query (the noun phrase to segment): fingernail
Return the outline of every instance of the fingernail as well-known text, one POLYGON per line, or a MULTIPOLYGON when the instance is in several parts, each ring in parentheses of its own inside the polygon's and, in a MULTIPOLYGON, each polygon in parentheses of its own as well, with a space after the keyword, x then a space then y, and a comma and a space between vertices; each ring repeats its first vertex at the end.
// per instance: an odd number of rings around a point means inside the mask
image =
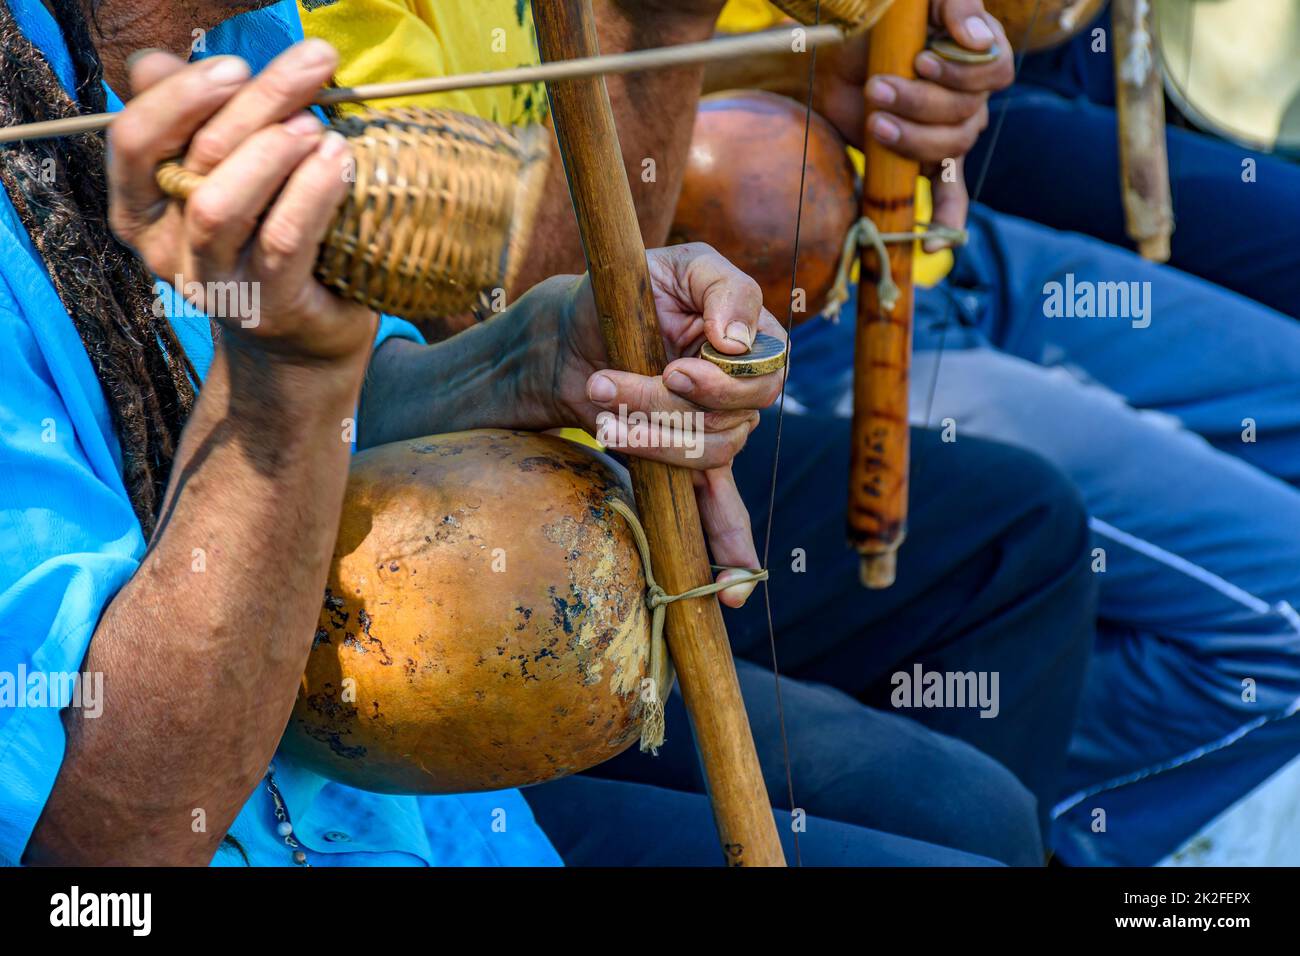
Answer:
POLYGON ((606 376, 598 374, 592 377, 588 383, 588 396, 591 401, 600 404, 604 404, 613 400, 617 394, 617 388, 613 380, 606 376))
MULTIPOLYGON (((725 590, 730 599, 743 603, 751 596, 758 583, 752 579, 725 590)), ((718 581, 722 583, 743 576, 744 571, 724 571, 718 577, 718 581)))
POLYGON ((679 370, 675 369, 665 377, 665 384, 674 392, 678 394, 688 394, 693 390, 694 384, 690 377, 679 370))
POLYGON ((298 113, 283 124, 286 130, 295 135, 306 136, 321 132, 322 124, 311 112, 298 113))
POLYGON ((873 135, 883 143, 895 143, 901 138, 902 130, 894 121, 884 116, 876 115, 871 118, 870 125, 873 135))
POLYGON ((319 155, 325 158, 333 158, 338 156, 348 149, 348 144, 346 138, 335 130, 327 130, 321 142, 317 148, 319 155))
POLYGON ((733 322, 727 326, 725 338, 743 345, 747 349, 751 348, 753 341, 752 333, 748 325, 742 322, 733 322))
POLYGON ((868 85, 868 94, 873 101, 881 105, 889 105, 895 102, 897 94, 893 86, 879 77, 873 77, 868 85))
POLYGON ((942 72, 942 64, 940 58, 932 52, 926 51, 917 56, 916 67, 918 75, 928 79, 938 79, 942 72))
POLYGON ((922 246, 924 252, 934 254, 946 248, 946 243, 942 240, 938 238, 928 238, 923 241, 922 246))
POLYGON ((221 56, 211 60, 207 70, 206 76, 209 81, 219 85, 229 85, 243 82, 249 78, 251 73, 248 63, 240 57, 232 56, 221 56))
POLYGON ((332 62, 336 57, 336 51, 330 43, 318 37, 314 37, 303 41, 294 48, 294 55, 300 65, 308 66, 332 62))
POLYGON ((971 16, 964 21, 964 25, 971 40, 981 44, 991 43, 995 38, 993 33, 983 19, 977 16, 971 16))
POLYGON ((163 51, 158 48, 146 47, 135 51, 129 55, 126 61, 127 70, 132 70, 137 63, 149 55, 163 51))

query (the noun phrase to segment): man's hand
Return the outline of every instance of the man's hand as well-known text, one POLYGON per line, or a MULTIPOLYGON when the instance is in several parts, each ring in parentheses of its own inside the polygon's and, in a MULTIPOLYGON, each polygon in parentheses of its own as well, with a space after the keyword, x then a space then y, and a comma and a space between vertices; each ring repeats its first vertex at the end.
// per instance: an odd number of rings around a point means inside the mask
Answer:
MULTIPOLYGON (((735 378, 695 355, 706 340, 721 352, 738 355, 748 350, 758 330, 785 339, 784 329, 764 307, 758 285, 710 247, 697 243, 650 251, 648 257, 659 320, 670 360, 662 375, 649 377, 610 369, 588 280, 576 286, 561 336, 561 347, 553 381, 554 397, 563 420, 587 428, 613 450, 693 469, 701 513, 716 564, 752 568, 758 564, 747 513, 735 484, 730 465, 759 421, 759 410, 775 401, 781 386, 782 372, 751 378, 735 378)), ((720 599, 729 606, 741 606, 754 588, 750 583, 725 590, 720 599)))
POLYGON ((136 250, 154 273, 173 283, 180 276, 183 293, 224 327, 227 341, 270 358, 322 365, 341 359, 364 361, 378 320, 372 311, 334 296, 312 277, 314 262, 332 216, 347 191, 348 150, 341 135, 327 131, 306 108, 335 70, 338 54, 324 41, 310 40, 288 49, 252 80, 246 63, 235 57, 215 57, 192 65, 161 51, 146 55, 131 66, 134 96, 110 130, 109 176, 112 226, 121 239, 136 250), (208 178, 183 204, 169 201, 154 182, 157 164, 183 154, 185 167, 208 178), (214 286, 249 291, 238 299, 259 304, 252 314, 222 315, 221 300, 203 293, 214 286))
MULTIPOLYGON (((962 167, 963 159, 988 124, 988 94, 1009 86, 1015 77, 1011 46, 1000 23, 985 11, 981 0, 932 0, 931 19, 935 26, 944 28, 959 44, 971 50, 985 51, 996 44, 1000 55, 989 64, 962 64, 948 61, 927 50, 919 54, 915 62, 917 80, 880 74, 867 80, 867 34, 819 56, 818 108, 852 145, 862 147, 864 132, 901 155, 918 160, 933 186, 934 206, 933 223, 962 229, 969 205, 962 167), (945 161, 956 176, 943 177, 945 161)), ((938 240, 926 240, 928 252, 943 244, 938 240)))

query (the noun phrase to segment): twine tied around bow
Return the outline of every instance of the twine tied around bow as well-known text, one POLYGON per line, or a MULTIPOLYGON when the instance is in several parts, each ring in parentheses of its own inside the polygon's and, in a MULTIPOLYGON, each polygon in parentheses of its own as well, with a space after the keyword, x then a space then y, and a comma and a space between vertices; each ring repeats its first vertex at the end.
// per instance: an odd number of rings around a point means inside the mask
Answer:
POLYGON ((653 699, 647 702, 642 719, 640 751, 655 754, 665 739, 665 720, 664 699, 672 680, 672 666, 663 634, 666 606, 678 601, 714 595, 728 588, 748 583, 768 580, 769 572, 765 569, 724 568, 745 572, 741 577, 696 587, 676 595, 668 594, 656 581, 653 574, 649 545, 644 529, 633 509, 620 499, 612 497, 608 503, 612 510, 624 519, 632 533, 640 554, 647 585, 645 602, 652 614, 651 632, 650 676, 652 681, 653 699))
POLYGON ((846 235, 835 280, 828 295, 826 304, 820 314, 824 318, 834 318, 850 296, 850 282, 853 265, 858 261, 858 254, 863 246, 872 246, 881 265, 880 277, 876 284, 877 296, 882 309, 888 312, 893 310, 901 293, 888 265, 886 244, 909 242, 936 238, 956 246, 966 245, 968 234, 966 230, 928 223, 918 223, 919 231, 891 233, 881 233, 872 220, 864 216, 852 225, 846 235))

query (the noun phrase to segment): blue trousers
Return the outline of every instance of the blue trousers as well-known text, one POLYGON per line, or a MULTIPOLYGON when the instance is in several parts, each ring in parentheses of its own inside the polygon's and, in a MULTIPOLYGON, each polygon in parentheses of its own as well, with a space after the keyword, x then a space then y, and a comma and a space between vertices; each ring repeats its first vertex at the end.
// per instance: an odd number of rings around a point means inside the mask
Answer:
MULTIPOLYGON (((1146 865, 1159 861, 1300 752, 1300 575, 1300 337, 1300 326, 1284 315, 1171 268, 1157 266, 1091 238, 1065 234, 976 207, 972 238, 949 281, 919 295, 912 394, 914 420, 1033 448, 1074 478, 1089 510, 1100 590, 1100 626, 1062 792, 1055 804, 1054 847, 1067 862, 1146 865), (1048 284, 1069 276, 1079 283, 1149 282, 1150 324, 1127 318, 1054 318, 1046 305, 1048 284)), ((852 322, 797 330, 791 391, 804 407, 848 413, 852 322)))
MULTIPOLYGON (((708 799, 701 794, 588 776, 574 776, 523 791, 537 820, 568 866, 718 866, 723 859, 708 799)), ((815 866, 997 866, 993 860, 837 821, 807 817, 805 831, 796 838, 789 813, 777 812, 775 818, 788 864, 815 866)))
MULTIPOLYGON (((858 582, 857 557, 843 542, 849 439, 844 419, 795 416, 785 420, 769 566, 784 728, 778 711, 762 592, 728 618, 741 686, 773 807, 804 810, 813 820, 845 823, 1016 865, 1037 865, 1044 859, 1039 833, 1058 787, 1092 634, 1096 579, 1087 568, 1085 519, 1076 492, 1061 474, 1030 453, 979 440, 945 444, 934 431, 914 433, 912 522, 894 589, 866 592, 858 582), (973 708, 896 709, 891 700, 891 676, 919 664, 927 671, 992 671, 1000 674, 997 716, 983 717, 973 708)), ((679 695, 669 701, 668 740, 657 758, 631 751, 589 773, 598 777, 697 795, 705 792, 679 695)), ((605 816, 571 798, 551 798, 573 784, 548 784, 527 793, 563 856, 568 831, 587 834, 577 849, 607 848, 605 816)), ((776 428, 769 416, 740 459, 737 476, 763 541, 776 428)), ((626 833, 613 840, 638 859, 663 847, 641 847, 626 833)), ((656 832, 645 836, 656 844, 679 837, 656 832)), ((777 815, 788 832, 789 813, 777 815)))
MULTIPOLYGON (((980 183, 976 199, 998 210, 1064 230, 1079 232, 1128 248, 1121 197, 1112 58, 1110 52, 1092 52, 1090 30, 1060 49, 1026 57, 1016 85, 992 102, 993 121, 967 160, 971 184, 980 183)), ((1166 135, 1176 228, 1173 236, 1171 265, 1300 318, 1300 269, 1295 268, 1296 249, 1300 247, 1300 164, 1233 144, 1198 131, 1170 126, 1166 135)), ((1106 15, 1097 24, 1109 26, 1106 15)))

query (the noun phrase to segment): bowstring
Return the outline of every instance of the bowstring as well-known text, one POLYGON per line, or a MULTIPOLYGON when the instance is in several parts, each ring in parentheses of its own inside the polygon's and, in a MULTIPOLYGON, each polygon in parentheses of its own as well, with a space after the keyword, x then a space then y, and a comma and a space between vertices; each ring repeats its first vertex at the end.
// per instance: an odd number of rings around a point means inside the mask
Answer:
MULTIPOLYGON (((955 292, 948 290, 944 321, 940 327, 939 342, 927 391, 925 411, 922 421, 922 427, 930 428, 939 375, 949 330, 955 319, 955 292)), ((993 125, 988 149, 984 157, 974 188, 970 195, 970 207, 974 208, 983 189, 1012 98, 1008 95, 1002 97, 993 125)), ((1028 52, 1029 41, 1036 26, 1041 9, 1042 0, 1036 0, 1014 62, 1012 87, 1017 80, 1028 52)))
MULTIPOLYGON (((814 90, 817 48, 813 46, 809 62, 805 109, 805 125, 799 187, 795 221, 790 292, 784 328, 787 339, 787 360, 782 370, 782 381, 778 400, 776 429, 769 489, 767 521, 760 567, 768 568, 775 512, 775 503, 789 368, 793 353, 792 333, 794 313, 794 299, 797 288, 803 205, 805 193, 814 90)), ((786 780, 787 795, 791 814, 796 810, 790 749, 785 718, 772 610, 770 579, 762 582, 776 705, 786 780)), ((802 867, 799 830, 792 827, 795 866, 802 867)), ((813 26, 820 25, 821 0, 817 0, 813 26)))

